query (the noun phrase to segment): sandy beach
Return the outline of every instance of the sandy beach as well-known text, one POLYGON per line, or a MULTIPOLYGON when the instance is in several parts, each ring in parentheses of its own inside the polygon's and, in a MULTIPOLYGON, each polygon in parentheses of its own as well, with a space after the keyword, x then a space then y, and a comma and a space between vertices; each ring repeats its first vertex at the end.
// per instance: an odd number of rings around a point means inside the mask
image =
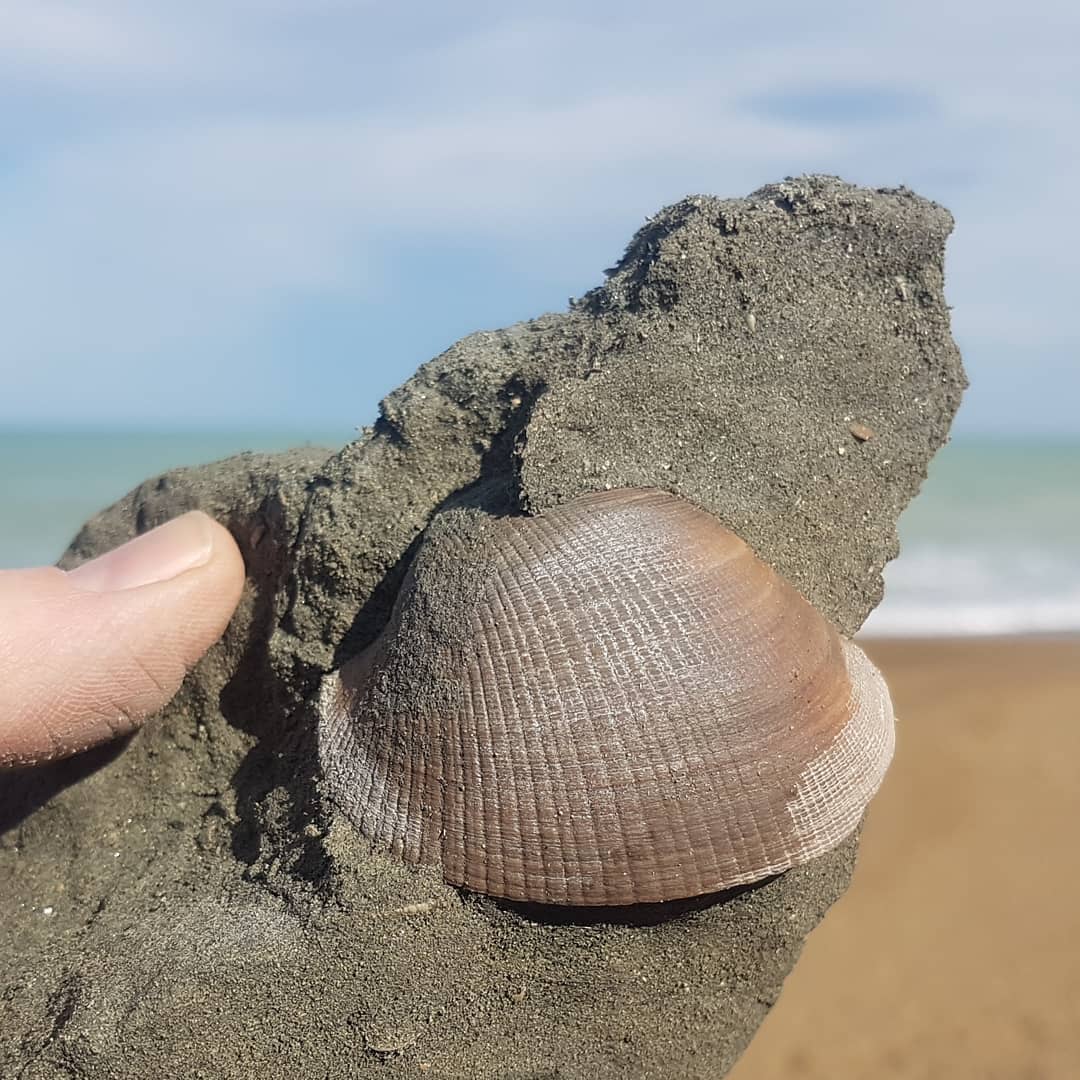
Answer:
POLYGON ((1076 1076, 1080 1057, 1080 850, 1076 834, 1080 811, 1080 639, 1027 639, 951 642, 869 642, 865 647, 889 678, 899 721, 895 764, 868 816, 852 886, 812 936, 779 1001, 732 1075, 732 1080, 858 1078, 863 1077, 1062 1080, 1076 1076))

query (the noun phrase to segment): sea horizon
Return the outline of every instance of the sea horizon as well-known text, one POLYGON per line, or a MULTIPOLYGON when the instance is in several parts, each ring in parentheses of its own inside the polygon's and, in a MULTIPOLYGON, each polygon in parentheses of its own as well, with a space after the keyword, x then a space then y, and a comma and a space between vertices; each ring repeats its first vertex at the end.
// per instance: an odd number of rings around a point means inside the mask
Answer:
MULTIPOLYGON (((900 518, 900 556, 885 569, 885 598, 859 633, 870 638, 1076 634, 1080 628, 1080 437, 965 434, 956 435, 935 457, 921 491, 900 518)), ((246 450, 269 453, 304 444, 336 449, 357 436, 356 425, 311 424, 303 426, 148 428, 77 428, 54 425, 0 426, 0 568, 55 563, 83 522, 146 479, 178 466, 203 464, 246 450)))

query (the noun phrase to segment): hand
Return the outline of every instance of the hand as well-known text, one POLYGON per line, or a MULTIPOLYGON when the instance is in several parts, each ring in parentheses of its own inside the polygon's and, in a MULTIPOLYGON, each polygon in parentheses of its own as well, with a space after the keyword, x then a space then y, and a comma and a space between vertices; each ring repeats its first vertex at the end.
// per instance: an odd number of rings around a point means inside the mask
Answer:
POLYGON ((75 753, 133 730, 174 696, 188 670, 222 634, 238 602, 245 577, 241 554, 227 530, 200 512, 190 512, 66 573, 51 567, 0 572, 0 766, 32 764, 75 753))

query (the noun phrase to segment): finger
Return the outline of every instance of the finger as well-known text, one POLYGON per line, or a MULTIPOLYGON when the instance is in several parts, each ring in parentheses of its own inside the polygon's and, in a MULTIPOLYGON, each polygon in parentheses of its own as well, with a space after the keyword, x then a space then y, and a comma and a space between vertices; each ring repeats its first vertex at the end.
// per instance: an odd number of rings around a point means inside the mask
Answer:
POLYGON ((52 568, 0 572, 0 765, 27 764, 71 754, 132 730, 173 696, 186 673, 225 629, 239 599, 244 579, 243 558, 228 531, 201 512, 190 512, 68 573, 52 568))

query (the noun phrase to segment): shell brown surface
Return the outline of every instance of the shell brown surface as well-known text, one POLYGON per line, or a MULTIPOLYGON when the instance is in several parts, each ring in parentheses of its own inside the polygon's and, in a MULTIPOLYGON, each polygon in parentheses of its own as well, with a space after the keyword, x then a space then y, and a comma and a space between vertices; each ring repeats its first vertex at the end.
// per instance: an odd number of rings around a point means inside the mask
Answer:
POLYGON ((691 503, 660 491, 627 489, 586 495, 536 517, 490 518, 482 542, 453 541, 453 564, 465 569, 442 610, 424 589, 422 568, 410 571, 386 629, 370 647, 325 681, 320 699, 320 758, 332 797, 361 832, 409 862, 440 865, 446 881, 489 895, 554 904, 621 905, 691 897, 762 879, 826 852, 852 833, 886 770, 893 748, 893 713, 884 681, 867 658, 734 534, 691 503))

